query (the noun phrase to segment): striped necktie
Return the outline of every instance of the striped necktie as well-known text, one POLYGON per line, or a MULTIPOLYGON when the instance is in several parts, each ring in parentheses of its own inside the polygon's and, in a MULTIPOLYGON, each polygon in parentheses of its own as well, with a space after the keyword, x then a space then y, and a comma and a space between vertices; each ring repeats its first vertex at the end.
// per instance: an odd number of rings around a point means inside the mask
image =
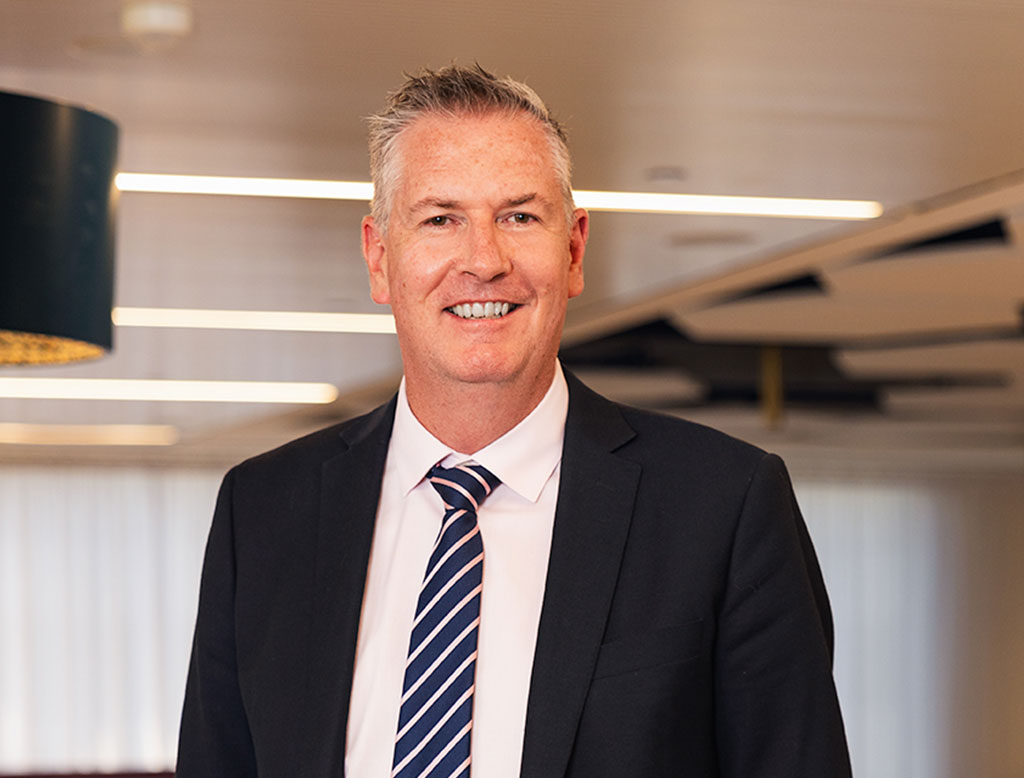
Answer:
POLYGON ((394 778, 463 778, 469 775, 473 696, 483 568, 483 544, 477 520, 478 506, 501 481, 480 465, 464 463, 452 468, 432 467, 427 478, 444 501, 445 513, 425 574, 417 606, 405 673, 392 772, 394 778))

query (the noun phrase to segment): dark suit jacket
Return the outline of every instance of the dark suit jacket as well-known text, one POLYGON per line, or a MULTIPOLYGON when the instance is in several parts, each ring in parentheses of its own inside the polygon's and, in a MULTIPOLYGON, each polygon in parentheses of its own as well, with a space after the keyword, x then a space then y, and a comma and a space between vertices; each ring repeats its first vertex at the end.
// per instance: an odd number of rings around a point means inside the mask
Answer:
MULTIPOLYGON (((612 404, 568 375, 570 394, 558 504, 529 697, 521 775, 525 778, 660 778, 840 778, 851 773, 831 672, 832 622, 819 568, 781 460, 705 427, 612 404)), ((178 775, 183 778, 343 776, 347 714, 362 595, 395 401, 375 411, 248 461, 231 470, 223 482, 208 544, 179 744, 178 775)))

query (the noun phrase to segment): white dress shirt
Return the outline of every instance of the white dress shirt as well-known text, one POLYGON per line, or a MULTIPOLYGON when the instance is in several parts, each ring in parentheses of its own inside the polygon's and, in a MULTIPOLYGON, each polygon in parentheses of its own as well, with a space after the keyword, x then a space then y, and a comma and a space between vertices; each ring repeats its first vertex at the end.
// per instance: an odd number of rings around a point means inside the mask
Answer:
POLYGON ((441 443, 419 423, 409 407, 403 382, 399 390, 397 409, 385 467, 362 607, 347 730, 346 773, 354 778, 385 778, 390 775, 409 639, 422 579, 445 510, 441 498, 424 477, 435 463, 450 466, 472 458, 502 480, 477 514, 484 546, 484 566, 471 745, 473 778, 514 778, 519 775, 529 686, 548 563, 558 486, 569 391, 559 365, 550 388, 535 409, 513 429, 478 452, 458 453, 441 443))

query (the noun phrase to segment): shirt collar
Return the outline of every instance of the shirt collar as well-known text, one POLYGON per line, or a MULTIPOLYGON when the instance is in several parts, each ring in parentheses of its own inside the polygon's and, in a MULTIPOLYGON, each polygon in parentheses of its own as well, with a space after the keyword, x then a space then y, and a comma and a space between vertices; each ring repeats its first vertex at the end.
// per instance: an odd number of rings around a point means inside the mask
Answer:
POLYGON ((457 452, 437 439, 416 419, 408 404, 404 377, 400 385, 390 450, 395 456, 393 463, 402 494, 406 495, 416 487, 433 465, 447 459, 446 467, 471 458, 495 474, 504 484, 530 502, 536 502, 545 484, 560 462, 568 404, 568 388, 558 361, 551 385, 539 404, 515 427, 479 451, 471 453, 457 452))

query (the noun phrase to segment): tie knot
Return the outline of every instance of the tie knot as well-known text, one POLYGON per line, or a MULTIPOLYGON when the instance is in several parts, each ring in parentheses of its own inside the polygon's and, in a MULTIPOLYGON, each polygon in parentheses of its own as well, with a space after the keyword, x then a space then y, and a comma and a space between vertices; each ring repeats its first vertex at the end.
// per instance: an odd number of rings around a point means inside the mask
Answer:
POLYGON ((450 469, 435 465, 429 472, 427 477, 448 508, 463 510, 476 513, 479 506, 495 487, 500 484, 500 480, 481 465, 462 463, 450 469))

